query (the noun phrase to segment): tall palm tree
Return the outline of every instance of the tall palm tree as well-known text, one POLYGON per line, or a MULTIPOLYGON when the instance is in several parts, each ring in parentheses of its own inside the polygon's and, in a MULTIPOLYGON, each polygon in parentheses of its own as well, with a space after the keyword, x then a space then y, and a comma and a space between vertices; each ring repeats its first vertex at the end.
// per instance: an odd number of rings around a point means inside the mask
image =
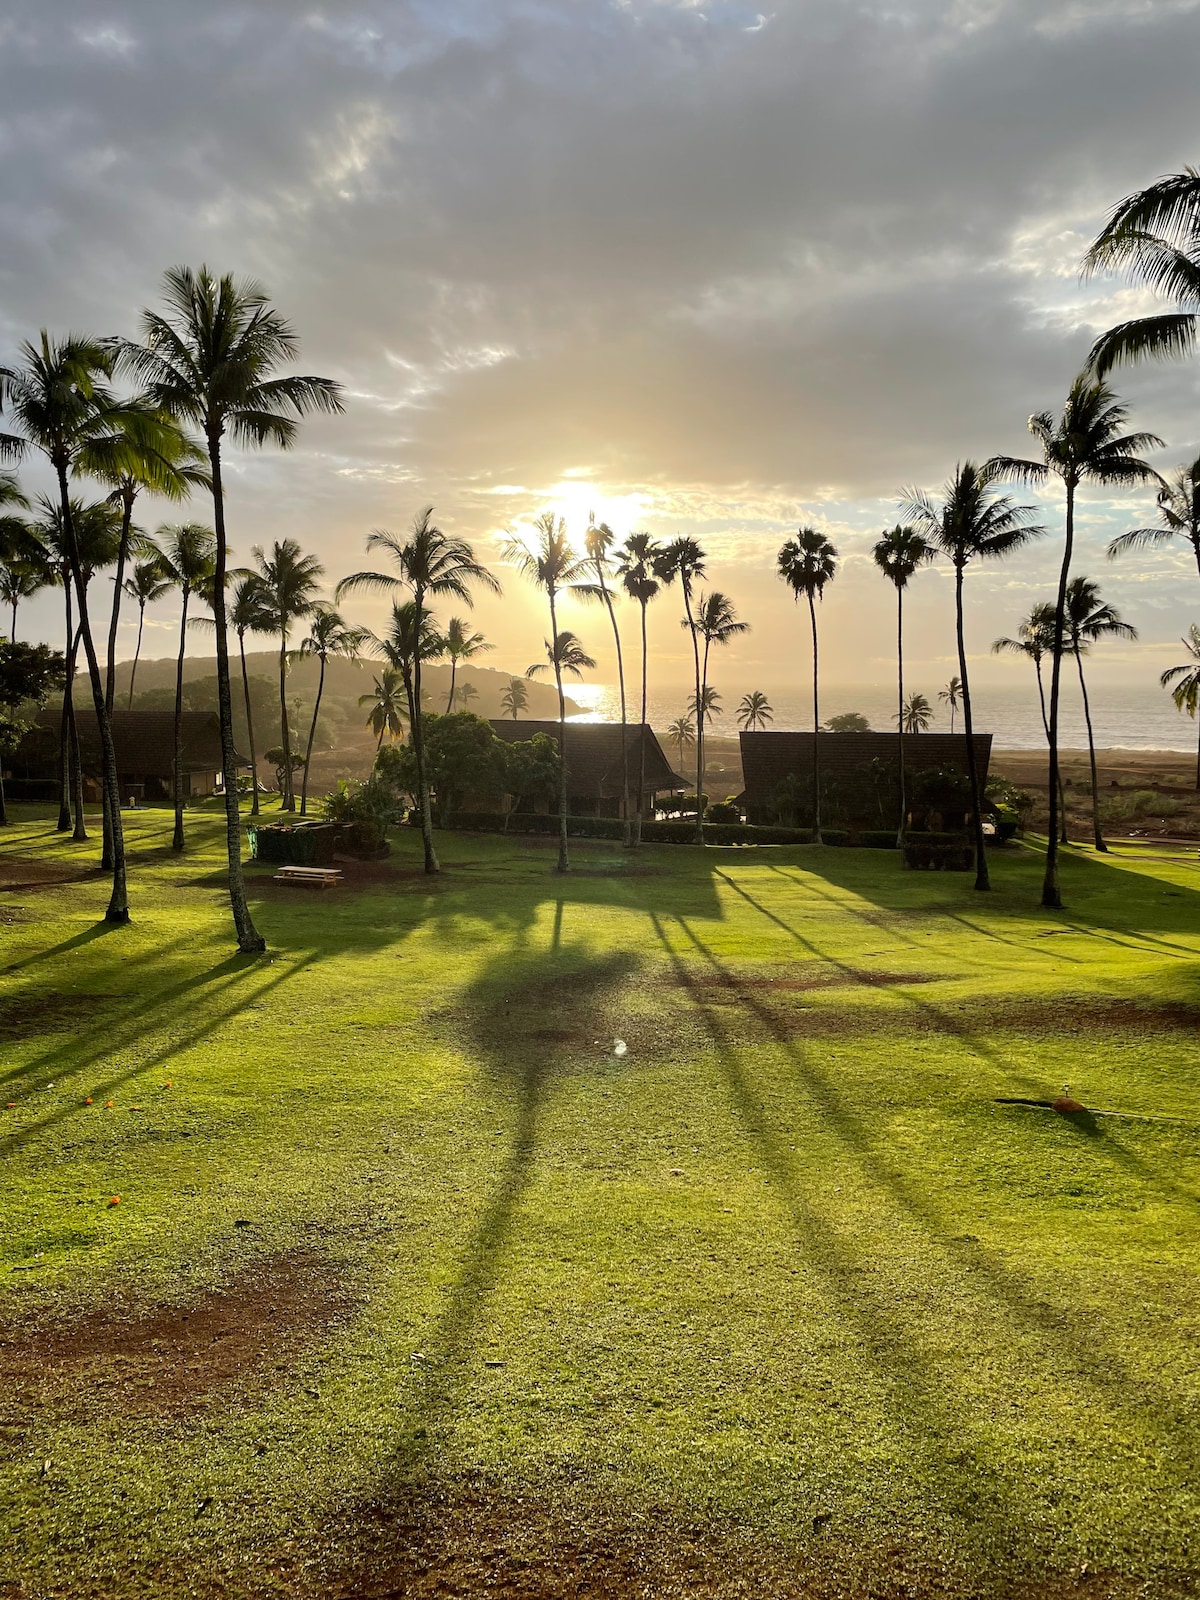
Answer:
POLYGON ((1200 310, 1200 170, 1188 166, 1183 172, 1169 175, 1120 201, 1083 259, 1085 275, 1124 267, 1133 283, 1145 285, 1176 300, 1184 310, 1125 321, 1104 333, 1094 344, 1087 364, 1101 378, 1115 365, 1151 358, 1187 355, 1195 349, 1197 314, 1200 310))
MULTIPOLYGON (((415 729, 418 723, 417 708, 419 703, 423 713, 426 709, 424 695, 418 703, 417 674, 421 662, 437 659, 442 654, 442 639, 434 619, 428 611, 419 612, 415 601, 410 599, 393 605, 388 629, 379 643, 392 670, 399 673, 404 695, 410 729, 415 729)), ((399 733, 389 725, 388 730, 395 738, 399 733)))
POLYGON ((524 678, 511 678, 501 697, 501 709, 503 714, 517 721, 528 706, 528 689, 524 678))
POLYGON ((907 816, 907 802, 904 735, 909 730, 905 712, 903 653, 903 598, 908 582, 919 568, 932 560, 933 551, 928 542, 913 528, 899 524, 883 533, 873 548, 873 558, 878 568, 895 587, 897 599, 898 742, 899 790, 899 817, 897 833, 897 848, 903 847, 907 816))
MULTIPOLYGON (((1161 674, 1160 682, 1163 687, 1172 687, 1172 697, 1178 710, 1186 712, 1195 720, 1200 702, 1200 628, 1195 624, 1190 624, 1187 636, 1180 640, 1192 658, 1190 662, 1167 669, 1161 674)), ((1198 740, 1196 781, 1196 789, 1200 792, 1200 740, 1198 740)))
MULTIPOLYGON (((694 604, 694 587, 697 580, 706 576, 706 555, 696 539, 678 535, 664 547, 656 565, 655 575, 668 586, 678 579, 681 585, 685 614, 682 625, 690 635, 694 662, 694 703, 701 703, 701 656, 700 635, 697 631, 694 604)), ((699 798, 703 785, 703 722, 698 720, 696 750, 697 769, 696 792, 699 798)), ((696 843, 703 843, 703 827, 698 798, 695 828, 696 843)))
POLYGON ((264 596, 259 575, 247 569, 227 570, 227 577, 233 588, 226 607, 227 625, 237 636, 251 770, 251 817, 260 816, 260 796, 257 767, 257 757, 249 681, 244 640, 248 633, 269 634, 273 628, 272 612, 268 601, 264 596))
POLYGON ((634 825, 631 842, 635 847, 640 845, 644 808, 648 670, 647 607, 660 591, 661 585, 659 569, 664 553, 647 532, 630 533, 616 555, 616 574, 625 591, 640 607, 641 671, 641 710, 639 728, 639 777, 634 825))
POLYGON ((764 730, 769 722, 774 720, 773 710, 765 693, 761 691, 752 691, 743 696, 736 713, 737 719, 741 727, 746 730, 764 730))
POLYGON ((104 920, 119 924, 129 921, 126 863, 115 750, 106 696, 88 610, 84 572, 73 519, 69 482, 88 455, 123 437, 138 405, 117 399, 110 386, 114 351, 102 341, 75 335, 53 340, 43 329, 36 345, 28 342, 21 346, 22 366, 0 368, 0 403, 8 406, 22 433, 0 437, 0 453, 19 455, 33 448, 49 461, 57 484, 64 553, 78 604, 80 637, 84 648, 100 737, 103 785, 112 828, 112 888, 104 920))
POLYGON ((135 689, 136 672, 139 661, 144 625, 144 615, 147 605, 157 602, 170 592, 173 583, 163 572, 160 562, 154 557, 134 563, 130 576, 123 581, 124 595, 138 605, 139 615, 135 654, 132 664, 127 709, 132 709, 135 689))
POLYGON ((902 703, 898 719, 903 731, 909 734, 920 734, 927 730, 934 717, 933 708, 927 697, 923 693, 914 692, 907 701, 902 703))
POLYGON ((676 720, 667 728, 667 737, 669 741, 675 744, 678 752, 678 757, 681 763, 685 747, 695 744, 695 725, 691 718, 685 715, 676 720))
POLYGON ((1115 608, 1102 600, 1098 583, 1078 575, 1068 585, 1066 601, 1066 639, 1076 663, 1083 705, 1088 742, 1091 781, 1094 843, 1097 851, 1108 853, 1100 828, 1098 779, 1094 739, 1089 700, 1083 668, 1083 656, 1092 645, 1106 638, 1137 639, 1137 629, 1122 620, 1115 608))
MULTIPOLYGON (((20 599, 30 598, 50 581, 49 575, 38 562, 36 540, 25 520, 15 513, 29 509, 30 502, 21 489, 15 474, 0 470, 0 601, 11 608, 12 618, 10 640, 15 643, 17 609, 20 599)), ((4 441, 0 436, 0 455, 4 441)))
POLYGON ((952 676, 944 689, 938 691, 938 699, 948 706, 951 718, 951 735, 955 730, 956 714, 960 705, 962 697, 962 681, 957 674, 952 676))
POLYGON ((272 443, 286 450, 296 439, 297 419, 313 412, 341 412, 340 386, 328 378, 278 374, 278 366, 295 358, 298 343, 289 323, 270 307, 265 291, 254 282, 176 266, 164 275, 165 312, 142 312, 143 343, 122 342, 119 355, 146 386, 150 401, 200 434, 208 459, 217 543, 214 595, 218 704, 225 780, 226 832, 230 897, 239 950, 261 952, 266 944, 255 928, 246 898, 241 859, 240 809, 237 791, 226 604, 228 550, 221 452, 226 437, 247 448, 272 443))
POLYGON ((623 824, 623 844, 629 847, 631 840, 630 792, 627 724, 627 702, 621 637, 614 606, 614 592, 609 581, 616 576, 617 563, 615 553, 616 536, 606 523, 597 524, 590 516, 584 542, 590 569, 596 580, 594 585, 582 587, 579 592, 598 598, 606 609, 612 630, 617 664, 621 719, 622 785, 621 812, 623 824))
MULTIPOLYGON (((749 632, 749 624, 737 620, 735 608, 730 598, 722 592, 715 591, 700 597, 696 607, 695 630, 703 642, 700 697, 697 706, 698 779, 702 785, 704 774, 703 740, 706 721, 711 721, 719 707, 719 698, 708 682, 708 670, 711 647, 726 646, 733 638, 749 632)), ((697 821, 702 826, 702 787, 697 787, 697 821)), ((699 842, 703 842, 702 830, 699 842)))
POLYGON ((309 634, 300 644, 298 654, 301 658, 315 657, 319 662, 319 680, 307 743, 303 773, 300 813, 305 816, 307 807, 307 793, 312 752, 324 684, 327 661, 330 655, 356 661, 363 646, 371 637, 368 629, 348 626, 335 609, 326 605, 319 605, 312 614, 309 634))
MULTIPOLYGON (((577 554, 571 544, 565 520, 547 511, 536 520, 528 543, 519 537, 509 537, 504 544, 504 557, 546 595, 550 612, 551 638, 548 644, 549 662, 554 672, 559 705, 559 763, 560 767, 558 872, 569 871, 568 826, 568 763, 566 743, 565 697, 562 682, 565 659, 561 650, 557 611, 559 597, 586 582, 588 559, 577 554)), ((567 637, 578 648, 578 641, 568 632, 567 637)))
POLYGON ((1050 779, 1049 784, 1050 813, 1042 905, 1058 909, 1062 903, 1058 869, 1057 803, 1058 799, 1058 716, 1067 588, 1073 554, 1076 494, 1082 482, 1129 485, 1163 481, 1137 452, 1162 445, 1162 441, 1148 432, 1123 433, 1129 413, 1105 383, 1084 372, 1074 379, 1059 419, 1046 412, 1032 415, 1027 426, 1042 448, 1042 461, 996 456, 987 467, 996 476, 1012 477, 1024 483, 1041 485, 1054 475, 1062 481, 1065 493, 1065 535, 1056 601, 1049 710, 1050 779))
POLYGON ((451 664, 451 676, 446 709, 447 715, 453 711, 456 695, 456 678, 458 662, 471 660, 484 652, 492 650, 494 646, 486 641, 482 633, 468 631, 469 626, 463 618, 451 617, 443 637, 443 655, 449 659, 451 664))
POLYGON ((956 635, 969 777, 971 789, 976 866, 975 889, 989 891, 990 878, 983 832, 983 796, 974 743, 974 732, 964 627, 963 586, 965 570, 972 561, 1001 560, 1046 530, 1032 522, 1033 508, 1017 505, 1008 497, 993 492, 999 469, 991 464, 980 466, 965 460, 944 487, 942 504, 938 507, 926 493, 910 489, 903 510, 938 551, 951 562, 955 573, 956 635))
POLYGON ((16 636, 18 606, 21 601, 32 597, 48 586, 49 578, 45 572, 32 565, 20 561, 0 567, 0 602, 11 610, 10 639, 15 642, 16 636))
MULTIPOLYGON (((1002 637, 993 641, 992 652, 997 654, 1006 652, 1020 654, 1031 660, 1034 666, 1038 688, 1040 712, 1045 736, 1049 745, 1049 725, 1042 669, 1042 661, 1053 649, 1054 625, 1054 605, 1048 602, 1039 602, 1032 607, 1028 616, 1019 624, 1016 638, 1002 637)), ((1059 843, 1068 843, 1065 795, 1060 772, 1059 779, 1059 843)), ((961 691, 960 681, 956 678, 950 681, 961 691)), ((947 696, 944 690, 938 698, 947 696)))
POLYGON ((1111 541, 1107 552, 1110 560, 1133 550, 1158 547, 1177 539, 1183 540, 1190 548, 1200 574, 1200 458, 1181 468, 1160 488, 1157 499, 1159 521, 1157 525, 1131 530, 1111 541))
POLYGON ((721 709, 721 693, 712 685, 703 685, 700 702, 696 701, 695 697, 689 697, 688 705, 693 715, 706 724, 711 723, 721 709))
POLYGON ((296 540, 288 539, 274 542, 269 552, 260 546, 253 547, 252 553, 256 561, 260 598, 270 615, 270 629, 279 639, 279 688, 284 784, 280 809, 294 812, 295 806, 286 686, 291 631, 295 623, 311 616, 317 609, 317 590, 324 568, 315 556, 304 554, 296 540))
POLYGON ((186 648, 189 603, 193 594, 204 589, 214 579, 216 550, 214 531, 200 523, 165 524, 156 531, 157 560, 161 571, 171 587, 181 592, 181 617, 174 706, 174 752, 172 785, 174 813, 173 850, 181 853, 185 847, 183 814, 182 729, 184 665, 186 648))
POLYGON ((788 541, 781 547, 777 557, 778 575, 791 588, 795 602, 804 594, 809 608, 812 647, 813 725, 814 732, 812 786, 813 838, 818 845, 822 842, 820 808, 820 763, 819 664, 816 601, 822 598, 824 589, 836 577, 838 550, 827 537, 812 527, 801 527, 796 538, 788 541))
MULTIPOLYGON (((385 530, 375 530, 367 537, 367 551, 379 551, 392 559, 396 572, 362 571, 343 579, 337 587, 337 597, 366 588, 394 592, 398 589, 409 591, 414 606, 416 633, 425 637, 426 597, 449 597, 473 606, 471 587, 477 584, 497 594, 501 592, 499 582, 475 557, 471 546, 464 540, 446 534, 433 523, 433 506, 428 506, 415 516, 407 541, 385 530)), ((426 874, 440 871, 433 841, 432 819, 421 714, 414 714, 412 729, 426 874)), ((413 656, 414 709, 423 708, 421 673, 423 660, 432 659, 422 647, 413 656)))
POLYGON ((403 675, 399 668, 386 665, 374 681, 372 691, 359 697, 358 705, 370 707, 367 724, 377 738, 377 752, 381 747, 385 736, 395 739, 402 737, 404 720, 410 716, 403 675))

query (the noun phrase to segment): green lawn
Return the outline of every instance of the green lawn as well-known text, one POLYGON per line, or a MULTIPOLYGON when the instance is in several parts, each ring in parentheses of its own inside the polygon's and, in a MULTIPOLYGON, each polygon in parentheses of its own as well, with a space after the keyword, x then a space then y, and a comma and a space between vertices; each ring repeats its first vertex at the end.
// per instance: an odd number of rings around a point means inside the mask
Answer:
POLYGON ((504 1594, 560 1593, 529 1549, 565 1528, 593 1554, 595 1594, 718 1592, 740 1561, 768 1574, 757 1593, 1191 1593, 1200 1523, 1200 862, 1127 853, 1065 862, 1066 913, 1038 910, 1039 857, 1023 847, 997 855, 991 896, 974 894, 969 876, 906 873, 888 851, 574 848, 575 873, 553 875, 553 842, 441 836, 445 876, 425 881, 408 833, 387 864, 328 894, 275 886, 252 867, 251 900, 270 949, 260 960, 232 957, 217 815, 192 813, 189 854, 172 857, 166 811, 130 817, 132 926, 106 931, 94 846, 76 846, 28 813, 0 839, 3 1215, 0 1246, 0 1596, 489 1592, 437 1563, 438 1519, 493 1508, 504 1594), (339 1286, 338 1314, 215 1385, 200 1361, 154 1387, 108 1343, 114 1319, 250 1291, 283 1270, 339 1286), (665 1575, 608 1589, 605 1564, 642 1540, 665 1575), (433 1569, 406 1589, 377 1576, 402 1558, 415 1518, 433 1569), (1063 1087, 1107 1115, 1072 1119, 1000 1098, 1051 1099, 1063 1087), (675 1529, 706 1575, 672 1590, 675 1529), (74 1337, 81 1359, 38 1376, 36 1352, 74 1337), (79 869, 74 882, 25 883, 45 863, 79 869))

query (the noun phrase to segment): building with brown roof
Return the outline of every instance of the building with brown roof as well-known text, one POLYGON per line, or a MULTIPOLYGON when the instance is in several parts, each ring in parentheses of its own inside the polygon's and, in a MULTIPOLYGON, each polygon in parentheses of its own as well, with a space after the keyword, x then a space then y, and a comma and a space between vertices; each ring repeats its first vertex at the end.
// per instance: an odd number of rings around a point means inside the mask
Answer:
MULTIPOLYGON (((169 711, 114 711, 111 719, 122 803, 169 800, 173 795, 174 739, 174 713, 169 711)), ((184 711, 182 715, 182 787, 185 798, 197 798, 212 794, 220 787, 222 768, 219 718, 212 712, 184 711)), ((35 724, 11 758, 11 776, 17 781, 55 781, 58 776, 60 712, 48 709, 39 713, 35 724)), ((101 750, 98 724, 90 698, 75 705, 86 800, 100 803, 101 750)), ((238 755, 238 768, 249 768, 249 761, 238 755)))
MULTIPOLYGON (((565 754, 568 784, 568 808, 570 815, 619 817, 623 777, 620 723, 566 723, 565 754)), ((645 765, 644 815, 652 815, 657 794, 686 790, 687 782, 672 770, 654 733, 648 724, 631 724, 626 727, 631 810, 636 810, 641 753, 644 745, 645 765)), ((558 747, 559 723, 555 720, 493 719, 490 725, 497 736, 510 743, 528 741, 538 734, 546 734, 558 747)), ((558 810, 543 801, 539 805, 520 809, 558 810)))

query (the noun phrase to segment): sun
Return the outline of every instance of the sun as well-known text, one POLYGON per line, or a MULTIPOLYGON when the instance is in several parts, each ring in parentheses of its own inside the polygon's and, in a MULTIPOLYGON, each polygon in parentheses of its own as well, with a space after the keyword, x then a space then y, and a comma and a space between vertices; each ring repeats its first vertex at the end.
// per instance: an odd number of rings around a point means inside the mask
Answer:
POLYGON ((545 499, 546 507, 565 520, 573 544, 580 554, 584 553, 584 539, 590 518, 599 523, 606 523, 621 540, 641 526, 645 517, 645 496, 639 493, 611 494, 593 482, 566 477, 547 489, 545 499))

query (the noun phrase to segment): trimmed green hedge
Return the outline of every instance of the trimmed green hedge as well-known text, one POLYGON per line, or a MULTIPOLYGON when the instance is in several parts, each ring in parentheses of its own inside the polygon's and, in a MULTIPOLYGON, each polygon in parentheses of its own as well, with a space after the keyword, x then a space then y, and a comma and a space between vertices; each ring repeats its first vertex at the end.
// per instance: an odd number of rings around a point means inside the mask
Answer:
POLYGON ((333 863, 337 829, 330 823, 304 822, 293 825, 270 824, 249 826, 247 830, 252 859, 273 864, 305 866, 323 866, 333 863))
POLYGON ((906 866, 920 870, 970 871, 974 866, 974 847, 970 839, 961 834, 927 832, 907 834, 903 853, 906 866))
MULTIPOLYGON (((500 813, 454 813, 444 825, 453 829, 520 835, 556 836, 559 831, 559 819, 555 814, 511 813, 506 820, 500 813)), ((812 843, 812 830, 742 824, 707 824, 703 826, 704 842, 711 845, 794 845, 812 843)), ((645 821, 642 827, 642 841, 649 843, 691 844, 695 842, 695 820, 645 821)), ((568 817, 568 835, 574 837, 622 840, 624 831, 621 819, 601 817, 568 817)), ((824 842, 831 845, 844 845, 849 835, 843 830, 825 830, 824 842)))

